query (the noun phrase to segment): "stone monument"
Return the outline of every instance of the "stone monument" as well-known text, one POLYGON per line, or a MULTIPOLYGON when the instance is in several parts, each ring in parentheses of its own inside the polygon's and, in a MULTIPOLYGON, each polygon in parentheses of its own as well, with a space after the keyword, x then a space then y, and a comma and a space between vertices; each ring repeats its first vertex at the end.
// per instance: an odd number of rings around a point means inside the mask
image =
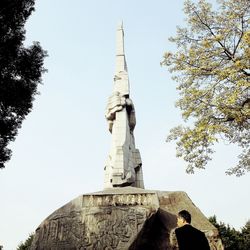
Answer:
POLYGON ((186 209, 192 214, 192 224, 204 232, 208 238, 211 250, 224 250, 217 230, 194 204, 185 192, 175 191, 177 192, 148 190, 144 189, 141 157, 138 149, 136 149, 133 131, 136 123, 134 106, 130 96, 128 75, 124 49, 124 33, 122 24, 118 26, 117 35, 116 68, 115 72, 113 94, 109 97, 105 116, 108 122, 111 135, 111 149, 104 170, 104 191, 81 195, 69 202, 46 218, 36 230, 32 245, 30 250, 171 250, 178 249, 174 232, 176 225, 176 214, 181 210, 186 209))
POLYGON ((109 125, 109 130, 112 135, 111 149, 107 161, 105 168, 105 175, 104 188, 131 186, 140 188, 144 188, 142 170, 141 166, 142 164, 139 150, 135 148, 135 141, 133 131, 135 127, 136 123, 135 109, 132 101, 130 98, 130 88, 124 49, 124 33, 122 23, 118 27, 117 31, 116 56, 116 64, 113 93, 108 100, 105 116, 109 125))

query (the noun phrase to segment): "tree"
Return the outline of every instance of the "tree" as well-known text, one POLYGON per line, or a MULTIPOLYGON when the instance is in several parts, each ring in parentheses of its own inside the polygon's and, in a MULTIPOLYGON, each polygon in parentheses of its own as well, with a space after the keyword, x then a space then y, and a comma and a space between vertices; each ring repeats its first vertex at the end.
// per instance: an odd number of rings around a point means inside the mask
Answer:
POLYGON ((169 40, 177 45, 177 52, 166 52, 162 64, 168 66, 171 73, 174 73, 173 79, 177 81, 180 98, 176 104, 181 110, 184 121, 193 121, 193 125, 176 127, 171 130, 167 140, 177 140, 177 157, 183 157, 187 164, 186 172, 193 173, 196 168, 204 168, 212 156, 214 143, 224 139, 242 148, 237 166, 233 166, 227 170, 227 174, 235 174, 239 176, 250 170, 250 28, 250 0, 218 0, 218 11, 212 10, 212 5, 205 1, 201 0, 196 4, 186 0, 184 6, 184 11, 187 17, 187 28, 177 27, 177 34, 169 40))
POLYGON ((224 246, 225 250, 241 250, 242 248, 240 247, 241 237, 241 233, 228 225, 224 225, 226 224, 222 222, 219 222, 218 224, 217 219, 215 215, 211 217, 210 216, 209 221, 218 229, 220 237, 224 246))
POLYGON ((34 0, 1 0, 0 5, 0 168, 6 167, 3 165, 11 158, 11 150, 7 148, 8 144, 14 140, 23 121, 32 108, 32 104, 34 100, 34 96, 38 94, 37 87, 40 82, 41 84, 41 75, 45 70, 43 67, 43 60, 46 55, 46 51, 43 50, 38 42, 34 42, 32 46, 25 48, 23 44, 25 37, 25 30, 24 25, 28 18, 34 10, 34 0))
POLYGON ((225 223, 221 222, 217 222, 217 219, 215 215, 211 217, 209 217, 209 221, 218 229, 222 242, 224 246, 225 250, 249 250, 250 248, 250 221, 248 221, 245 225, 240 231, 236 230, 232 227, 232 229, 229 225, 225 225, 225 223))
POLYGON ((241 249, 244 250, 249 250, 250 248, 250 219, 242 229, 241 232, 241 240, 242 238, 241 249))
POLYGON ((28 239, 25 239, 27 240, 23 243, 20 243, 18 247, 17 246, 17 250, 26 250, 30 249, 34 236, 34 233, 33 233, 29 235, 28 239))

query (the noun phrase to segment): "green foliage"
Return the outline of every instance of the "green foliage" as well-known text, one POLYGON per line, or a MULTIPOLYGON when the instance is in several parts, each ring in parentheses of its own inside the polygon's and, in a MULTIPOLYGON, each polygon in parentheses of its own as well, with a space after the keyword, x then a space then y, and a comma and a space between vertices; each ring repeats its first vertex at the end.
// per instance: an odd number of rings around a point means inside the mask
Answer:
POLYGON ((242 227, 241 236, 242 240, 241 245, 241 249, 244 250, 249 250, 250 248, 250 222, 249 220, 243 228, 242 227))
POLYGON ((209 217, 209 221, 218 229, 222 242, 224 246, 225 250, 249 250, 250 248, 250 221, 247 222, 245 226, 240 230, 242 231, 238 231, 222 222, 217 222, 216 216, 209 217))
POLYGON ((21 125, 26 116, 31 110, 35 95, 38 94, 37 90, 37 86, 41 81, 41 75, 45 70, 43 67, 43 60, 47 53, 43 50, 38 42, 33 43, 33 45, 27 48, 24 47, 23 43, 25 39, 25 30, 24 25, 28 18, 34 10, 34 0, 1 0, 0 3, 0 168, 4 168, 4 163, 10 159, 11 155, 11 150, 7 148, 9 142, 14 140, 21 125))
POLYGON ((30 234, 28 238, 24 243, 20 243, 20 244, 17 248, 17 250, 29 250, 31 246, 34 236, 34 232, 33 234, 30 234))
POLYGON ((187 17, 187 28, 178 27, 176 36, 169 39, 177 45, 177 52, 166 52, 162 64, 168 66, 173 78, 178 84, 177 88, 180 94, 180 98, 176 105, 181 109, 184 122, 191 118, 195 121, 192 127, 179 126, 171 130, 167 140, 177 140, 177 157, 183 157, 188 164, 186 171, 192 174, 196 168, 204 168, 211 158, 214 143, 222 139, 237 145, 242 149, 237 166, 230 168, 227 173, 239 176, 250 170, 250 52, 250 0, 218 0, 219 7, 217 11, 213 10, 211 4, 203 0, 195 4, 190 1, 185 0, 184 11, 187 17))

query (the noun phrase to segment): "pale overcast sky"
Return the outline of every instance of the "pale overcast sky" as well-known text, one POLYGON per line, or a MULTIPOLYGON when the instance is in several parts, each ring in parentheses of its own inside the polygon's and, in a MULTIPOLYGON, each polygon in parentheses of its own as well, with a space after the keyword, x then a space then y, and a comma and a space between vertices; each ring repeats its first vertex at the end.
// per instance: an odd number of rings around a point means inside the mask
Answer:
POLYGON ((103 189, 104 163, 109 151, 111 138, 104 115, 107 100, 112 91, 115 56, 115 35, 117 24, 123 19, 125 34, 125 47, 131 87, 131 97, 135 104, 137 123, 134 133, 137 147, 142 155, 145 188, 150 189, 172 191, 185 191, 206 216, 217 215, 218 220, 240 229, 250 217, 250 203, 249 174, 242 177, 226 176, 224 172, 237 161, 237 148, 222 144, 217 147, 214 159, 204 171, 197 171, 195 175, 187 175, 184 168, 185 162, 175 157, 175 143, 164 143, 169 129, 182 122, 179 110, 175 108, 174 104, 178 97, 175 84, 166 68, 160 65, 164 51, 174 49, 167 38, 175 34, 176 26, 183 25, 184 17, 182 10, 184 0, 169 1, 165 0, 148 1, 142 0, 129 0, 125 1, 115 0, 100 1, 94 0, 36 0, 36 10, 27 23, 27 45, 34 41, 40 41, 43 48, 47 50, 49 55, 45 62, 45 66, 48 70, 43 79, 44 84, 39 86, 40 95, 36 97, 33 110, 25 120, 16 140, 11 146, 13 153, 12 159, 0 173, 0 245, 4 245, 4 250, 13 250, 33 232, 44 219, 54 211, 71 200, 84 193, 99 191, 103 189))

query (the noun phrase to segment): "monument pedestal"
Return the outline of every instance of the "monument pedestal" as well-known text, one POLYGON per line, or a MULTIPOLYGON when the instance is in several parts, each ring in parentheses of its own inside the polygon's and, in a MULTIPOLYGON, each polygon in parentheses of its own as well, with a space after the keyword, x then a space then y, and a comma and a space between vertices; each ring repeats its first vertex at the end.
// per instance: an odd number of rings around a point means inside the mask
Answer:
POLYGON ((196 227, 205 232, 208 239, 213 250, 222 250, 223 248, 216 229, 192 202, 185 192, 150 191, 138 188, 127 187, 107 189, 103 191, 79 196, 54 212, 47 218, 42 223, 37 229, 35 235, 32 245, 31 250, 112 250, 148 250, 177 249, 174 234, 174 229, 176 226, 176 215, 180 210, 185 209, 189 211, 192 215, 192 224, 196 227))

